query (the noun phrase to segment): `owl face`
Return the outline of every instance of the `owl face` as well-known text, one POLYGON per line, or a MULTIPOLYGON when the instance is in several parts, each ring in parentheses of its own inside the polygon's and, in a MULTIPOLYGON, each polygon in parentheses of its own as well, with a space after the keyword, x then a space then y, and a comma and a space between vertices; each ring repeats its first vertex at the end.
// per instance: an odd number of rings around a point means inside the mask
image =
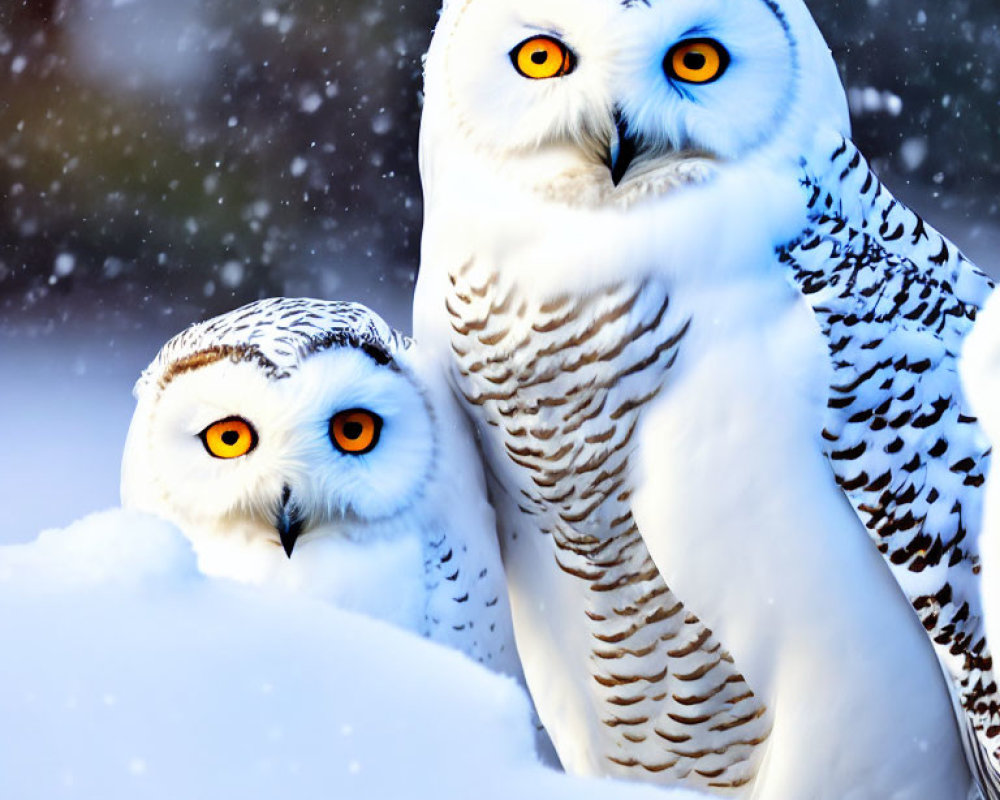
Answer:
POLYGON ((286 367, 275 363, 265 347, 235 350, 214 344, 164 358, 142 384, 123 463, 123 497, 128 503, 165 516, 194 538, 203 533, 238 532, 247 537, 280 542, 290 557, 298 536, 325 531, 353 537, 367 525, 400 515, 420 498, 435 462, 434 424, 428 400, 405 367, 365 348, 346 345, 316 346, 286 367))
POLYGON ((601 179, 616 185, 655 169, 676 169, 686 161, 730 162, 765 153, 802 153, 815 126, 827 120, 833 127, 847 131, 846 101, 832 59, 806 8, 797 0, 781 3, 765 0, 513 0, 507 2, 452 0, 447 5, 427 62, 427 97, 433 119, 425 124, 427 139, 445 135, 435 118, 446 119, 452 142, 457 129, 474 148, 506 163, 533 159, 532 167, 551 174, 550 162, 563 172, 604 166, 601 179))

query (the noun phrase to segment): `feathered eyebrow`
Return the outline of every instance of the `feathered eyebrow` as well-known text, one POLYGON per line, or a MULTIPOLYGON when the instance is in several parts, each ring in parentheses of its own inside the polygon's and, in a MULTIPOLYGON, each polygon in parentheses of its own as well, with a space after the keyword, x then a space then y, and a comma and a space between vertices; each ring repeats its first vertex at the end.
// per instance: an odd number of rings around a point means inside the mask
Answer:
POLYGON ((385 366, 393 362, 393 355, 387 348, 380 343, 369 339, 354 331, 336 330, 321 336, 312 337, 306 346, 305 351, 310 353, 335 347, 351 347, 361 351, 374 360, 381 366, 385 366))
POLYGON ((219 362, 228 358, 235 363, 254 360, 272 376, 277 376, 280 371, 277 365, 269 359, 254 345, 243 346, 217 345, 196 352, 173 361, 160 377, 158 384, 161 390, 165 388, 167 384, 179 375, 219 362))

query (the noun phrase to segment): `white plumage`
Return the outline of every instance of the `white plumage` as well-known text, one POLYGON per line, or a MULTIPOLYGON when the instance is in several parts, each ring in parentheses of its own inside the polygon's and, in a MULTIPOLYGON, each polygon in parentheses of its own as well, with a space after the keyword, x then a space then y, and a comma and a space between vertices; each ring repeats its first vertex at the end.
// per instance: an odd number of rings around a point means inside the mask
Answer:
POLYGON ((396 623, 453 646, 496 669, 519 675, 493 515, 485 498, 483 479, 465 422, 449 391, 412 343, 363 306, 351 303, 279 298, 259 301, 185 330, 166 344, 135 385, 137 404, 122 462, 122 505, 154 513, 177 524, 194 544, 202 571, 212 575, 299 591, 396 623))
POLYGON ((992 285, 945 240, 886 191, 850 141, 845 97, 828 50, 804 5, 796 0, 573 2, 566 0, 449 1, 427 57, 421 160, 427 211, 413 324, 420 343, 434 351, 476 420, 492 477, 521 655, 539 713, 568 769, 693 785, 754 798, 966 798, 972 769, 986 797, 998 797, 996 753, 1000 728, 991 659, 982 631, 977 543, 989 445, 970 410, 957 371, 962 344, 992 285))

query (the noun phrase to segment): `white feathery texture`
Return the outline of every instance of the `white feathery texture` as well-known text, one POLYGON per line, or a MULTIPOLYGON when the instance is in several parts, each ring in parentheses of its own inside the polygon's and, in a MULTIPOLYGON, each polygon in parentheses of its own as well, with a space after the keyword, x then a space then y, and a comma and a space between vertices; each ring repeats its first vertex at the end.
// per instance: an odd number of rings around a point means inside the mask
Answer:
POLYGON ((440 357, 478 427, 495 492, 520 653, 539 712, 568 770, 706 787, 722 796, 965 800, 973 773, 987 798, 997 794, 995 689, 978 600, 977 540, 981 485, 990 454, 957 379, 958 352, 992 286, 955 248, 886 191, 850 142, 846 100, 833 60, 805 5, 797 0, 602 2, 448 0, 427 57, 420 161, 426 201, 421 270, 414 305, 414 335, 440 357), (712 39, 729 52, 729 68, 715 81, 682 84, 663 65, 673 46, 689 39, 712 39), (527 81, 506 54, 540 32, 573 52, 578 68, 560 77, 527 81), (744 686, 739 713, 724 708, 732 685, 744 686), (628 145, 636 148, 627 171, 612 172, 628 145), (664 629, 681 607, 687 615, 684 627, 664 629), (493 118, 514 107, 521 114, 499 126, 493 118))
POLYGON ((436 369, 426 369, 415 346, 360 304, 273 297, 192 326, 167 343, 136 385, 137 403, 122 462, 122 505, 156 514, 176 524, 192 542, 205 574, 298 591, 414 630, 454 646, 498 670, 519 675, 493 513, 487 501, 482 472, 466 421, 436 369), (356 454, 337 449, 331 431, 333 418, 360 408, 381 420, 379 437, 370 451, 356 454), (213 458, 201 433, 215 422, 237 417, 254 429, 256 445, 238 458, 213 458), (287 557, 279 528, 293 518, 302 527, 287 557))
POLYGON ((48 530, 30 544, 0 547, 0 636, 6 656, 0 660, 0 772, 3 797, 34 800, 68 797, 133 798, 232 798, 268 800, 275 798, 498 798, 620 798, 695 800, 695 794, 569 778, 540 766, 534 754, 530 704, 515 681, 486 670, 454 652, 380 622, 298 594, 208 578, 199 571, 189 543, 172 525, 139 512, 115 510, 95 514, 62 530, 48 530))

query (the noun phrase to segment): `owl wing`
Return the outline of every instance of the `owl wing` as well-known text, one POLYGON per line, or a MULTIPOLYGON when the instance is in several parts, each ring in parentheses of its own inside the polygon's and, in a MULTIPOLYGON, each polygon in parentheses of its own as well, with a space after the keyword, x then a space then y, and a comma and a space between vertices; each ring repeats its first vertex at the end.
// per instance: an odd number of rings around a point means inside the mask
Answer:
POLYGON ((425 486, 421 519, 413 521, 423 532, 424 585, 426 592, 423 633, 433 639, 460 650, 487 667, 520 678, 521 670, 515 646, 509 601, 493 509, 487 499, 485 477, 482 471, 471 425, 458 404, 429 348, 412 346, 408 339, 396 341, 396 362, 414 375, 414 383, 424 391, 436 418, 434 479, 425 486))
MULTIPOLYGON (((475 660, 493 669, 516 676, 520 675, 510 620, 510 613, 499 552, 484 552, 483 545, 490 542, 470 541, 450 530, 447 524, 429 531, 424 551, 425 584, 428 599, 425 614, 425 633, 431 638, 463 651, 475 660)), ((482 532, 496 537, 492 529, 482 532)))
POLYGON ((840 138, 819 165, 806 164, 802 186, 808 194, 810 225, 799 238, 779 250, 779 259, 813 311, 828 344, 834 377, 829 389, 823 447, 838 482, 911 603, 932 642, 948 681, 969 760, 987 799, 1000 797, 1000 701, 983 624, 978 543, 991 448, 964 395, 958 370, 962 344, 993 284, 948 242, 883 187, 853 144, 840 138))

